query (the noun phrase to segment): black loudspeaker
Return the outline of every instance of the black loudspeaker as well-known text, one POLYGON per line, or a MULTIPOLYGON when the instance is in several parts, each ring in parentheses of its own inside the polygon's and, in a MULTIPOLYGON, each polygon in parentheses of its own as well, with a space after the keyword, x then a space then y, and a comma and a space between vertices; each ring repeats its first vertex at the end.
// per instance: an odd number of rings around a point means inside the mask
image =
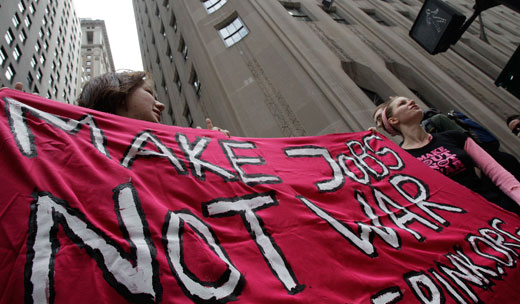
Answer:
POLYGON ((495 85, 502 87, 519 99, 520 99, 520 45, 514 53, 496 80, 495 85))
POLYGON ((439 0, 425 0, 423 5, 410 31, 409 35, 427 51, 431 54, 435 54, 446 51, 450 45, 455 43, 460 37, 460 30, 466 18, 466 17, 443 1, 439 0))

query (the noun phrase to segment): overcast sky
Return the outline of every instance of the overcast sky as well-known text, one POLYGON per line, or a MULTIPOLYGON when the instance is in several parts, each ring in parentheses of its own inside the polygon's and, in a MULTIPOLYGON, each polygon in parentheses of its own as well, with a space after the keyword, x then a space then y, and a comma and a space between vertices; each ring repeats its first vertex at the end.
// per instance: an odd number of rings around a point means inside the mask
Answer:
POLYGON ((73 0, 78 17, 83 18, 101 19, 105 21, 112 53, 116 70, 122 69, 139 70, 143 69, 138 40, 132 3, 132 0, 73 0))

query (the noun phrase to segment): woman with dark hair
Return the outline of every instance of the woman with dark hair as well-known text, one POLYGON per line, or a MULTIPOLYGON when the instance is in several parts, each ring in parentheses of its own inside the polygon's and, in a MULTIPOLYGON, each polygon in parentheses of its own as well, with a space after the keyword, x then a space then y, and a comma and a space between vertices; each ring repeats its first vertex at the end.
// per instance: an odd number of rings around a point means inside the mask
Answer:
POLYGON ((402 148, 432 168, 440 172, 484 197, 488 200, 510 211, 520 214, 520 183, 508 172, 502 167, 483 149, 472 139, 460 131, 449 131, 429 134, 420 125, 423 115, 421 108, 411 99, 404 97, 393 97, 381 107, 380 122, 383 129, 393 136, 398 135, 403 136, 402 148), (475 173, 475 166, 479 167, 494 183, 501 191, 486 186, 475 173))
MULTIPOLYGON (((92 79, 83 87, 82 92, 78 100, 80 106, 126 117, 153 122, 159 123, 161 119, 161 112, 165 109, 164 105, 156 99, 153 88, 153 82, 151 77, 147 72, 139 71, 127 71, 125 72, 111 72, 96 77, 92 79)), ((230 137, 229 131, 213 126, 211 120, 207 117, 206 122, 208 129, 219 131, 230 137)))
POLYGON ((119 73, 107 73, 96 77, 91 80, 84 86, 81 94, 78 100, 79 105, 85 107, 109 113, 131 118, 154 122, 160 122, 161 112, 166 108, 161 102, 157 101, 153 89, 153 83, 150 76, 145 72, 121 72, 119 73))

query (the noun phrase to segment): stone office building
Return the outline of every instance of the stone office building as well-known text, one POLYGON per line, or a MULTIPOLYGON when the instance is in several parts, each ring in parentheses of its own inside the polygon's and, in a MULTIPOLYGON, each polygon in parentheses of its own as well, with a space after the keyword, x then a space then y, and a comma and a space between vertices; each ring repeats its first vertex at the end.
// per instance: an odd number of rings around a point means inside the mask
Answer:
POLYGON ((70 103, 76 100, 80 54, 80 25, 71 0, 12 0, 0 2, 0 64, 2 71, 0 78, 0 86, 13 87, 15 82, 22 82, 26 91, 37 93, 44 97, 70 103))
MULTIPOLYGON (((520 112, 520 101, 503 89, 495 86, 494 81, 520 42, 520 15, 502 5, 483 12, 484 40, 478 18, 455 46, 446 52, 432 57, 407 35, 423 3, 417 0, 336 0, 330 10, 324 9, 320 0, 282 1, 276 0, 213 0, 203 1, 133 0, 144 66, 154 77, 159 97, 166 105, 163 121, 183 126, 204 125, 204 117, 210 116, 215 124, 230 130, 236 136, 269 137, 315 135, 338 132, 362 131, 373 125, 372 114, 375 106, 390 96, 401 95, 413 97, 422 107, 435 107, 444 112, 454 109, 462 111, 495 132, 506 151, 519 151, 518 139, 512 136, 504 122, 504 116, 520 112)), ((474 0, 447 0, 451 5, 469 18, 474 0)))
POLYGON ((82 85, 93 77, 104 74, 108 72, 114 72, 115 70, 114 64, 104 20, 84 19, 80 19, 82 34, 81 49, 82 75, 81 79, 82 85))

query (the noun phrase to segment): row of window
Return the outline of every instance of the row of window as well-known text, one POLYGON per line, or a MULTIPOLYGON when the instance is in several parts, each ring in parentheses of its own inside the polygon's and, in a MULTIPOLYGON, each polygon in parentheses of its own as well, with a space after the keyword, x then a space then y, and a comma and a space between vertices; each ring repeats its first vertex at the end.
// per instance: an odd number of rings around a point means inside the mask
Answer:
MULTIPOLYGON (((45 9, 45 13, 42 19, 42 27, 39 31, 39 40, 34 44, 35 53, 32 57, 30 63, 36 76, 34 77, 30 70, 27 76, 27 82, 30 88, 36 78, 41 84, 42 75, 42 71, 37 65, 46 65, 49 46, 48 40, 52 33, 49 28, 53 27, 57 8, 60 3, 65 3, 65 8, 62 12, 61 19, 62 23, 58 29, 57 46, 53 53, 55 59, 52 63, 50 70, 55 71, 49 78, 49 84, 51 87, 59 82, 61 77, 58 71, 61 69, 62 63, 60 57, 63 57, 63 47, 68 41, 70 48, 70 53, 68 54, 67 77, 64 78, 65 82, 65 87, 69 89, 69 95, 71 90, 68 86, 73 77, 70 71, 73 65, 74 54, 74 50, 80 44, 73 39, 67 39, 63 34, 68 30, 69 18, 72 7, 69 0, 64 1, 49 1, 45 9)), ((32 20, 36 14, 38 6, 39 0, 35 1, 19 1, 17 7, 17 11, 15 11, 11 20, 13 24, 14 28, 8 28, 4 37, 12 52, 12 62, 19 62, 23 52, 28 50, 23 46, 28 38, 26 28, 29 29, 33 26, 32 20), (18 32, 18 43, 14 43, 16 40, 13 30, 18 32), (22 27, 22 23, 26 26, 22 27)), ((10 63, 5 69, 5 78, 11 82, 16 74, 15 67, 10 63)), ((4 67, 7 60, 10 56, 3 46, 0 50, 0 66, 4 67)), ((72 19, 72 29, 77 29, 77 20, 72 19)), ((53 96, 57 96, 57 88, 55 85, 52 89, 53 96)), ((68 95, 64 90, 62 96, 68 95)))
MULTIPOLYGON (((17 73, 11 63, 5 68, 5 76, 7 80, 11 81, 17 73)), ((52 96, 49 90, 46 95, 46 98, 50 98, 53 96, 58 96, 58 89, 55 84, 54 80, 51 75, 49 79, 49 86, 52 87, 52 96)), ((31 73, 32 72, 28 72, 27 79, 27 83, 29 87, 34 93, 39 94, 39 90, 36 84, 33 88, 34 79, 31 73)), ((39 68, 36 73, 36 79, 40 81, 42 77, 42 73, 39 68)), ((61 96, 65 101, 68 96, 66 90, 63 90, 61 96)), ((68 87, 68 94, 70 95, 71 91, 70 87, 68 87)))

